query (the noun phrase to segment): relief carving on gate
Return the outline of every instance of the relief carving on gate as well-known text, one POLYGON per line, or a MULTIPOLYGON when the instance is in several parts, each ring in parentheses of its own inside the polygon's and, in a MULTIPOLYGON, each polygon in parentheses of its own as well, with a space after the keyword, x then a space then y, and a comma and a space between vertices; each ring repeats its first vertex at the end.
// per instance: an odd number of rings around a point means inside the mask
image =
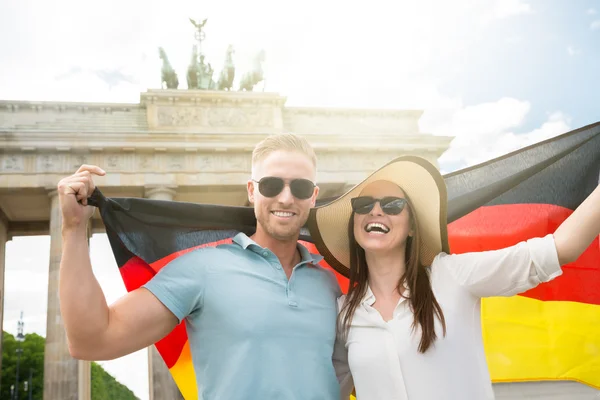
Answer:
POLYGON ((174 126, 178 127, 191 126, 203 126, 204 122, 203 113, 201 108, 188 106, 182 107, 174 107, 162 106, 157 109, 158 126, 174 126))
POLYGON ((21 155, 9 154, 3 155, 2 163, 0 164, 2 172, 24 172, 24 157, 21 155))
POLYGON ((228 128, 268 128, 274 126, 273 109, 270 107, 262 107, 258 106, 254 107, 217 106, 211 107, 182 106, 178 107, 172 106, 159 106, 157 109, 157 116, 158 126, 173 127, 228 128))

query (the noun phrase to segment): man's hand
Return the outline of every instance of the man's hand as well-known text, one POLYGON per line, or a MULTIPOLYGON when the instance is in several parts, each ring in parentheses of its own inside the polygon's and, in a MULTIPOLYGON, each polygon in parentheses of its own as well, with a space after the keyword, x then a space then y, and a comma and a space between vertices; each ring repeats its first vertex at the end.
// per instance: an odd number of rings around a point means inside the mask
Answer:
POLYGON ((82 165, 75 174, 64 178, 59 181, 58 186, 59 201, 63 220, 63 230, 77 230, 85 227, 87 222, 94 212, 94 207, 87 206, 87 200, 94 190, 95 186, 92 175, 103 176, 107 173, 99 167, 92 165, 82 165))

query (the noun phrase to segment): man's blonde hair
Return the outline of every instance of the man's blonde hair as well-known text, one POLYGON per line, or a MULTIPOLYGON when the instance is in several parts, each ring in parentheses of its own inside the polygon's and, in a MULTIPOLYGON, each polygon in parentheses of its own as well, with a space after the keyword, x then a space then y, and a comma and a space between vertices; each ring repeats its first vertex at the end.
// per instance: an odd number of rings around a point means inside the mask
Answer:
POLYGON ((286 134, 271 135, 259 142, 254 149, 252 155, 252 166, 253 172, 256 165, 270 154, 279 150, 294 152, 298 152, 305 155, 312 163, 316 171, 317 159, 315 151, 305 138, 292 133, 284 133, 286 134))

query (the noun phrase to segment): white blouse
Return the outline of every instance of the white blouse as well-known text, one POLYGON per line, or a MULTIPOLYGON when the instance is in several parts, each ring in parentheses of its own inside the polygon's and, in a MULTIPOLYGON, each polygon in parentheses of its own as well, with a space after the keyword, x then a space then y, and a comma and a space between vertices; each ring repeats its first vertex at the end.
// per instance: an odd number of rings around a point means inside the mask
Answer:
MULTIPOLYGON (((483 346, 480 315, 480 298, 494 296, 512 296, 551 280, 562 274, 553 236, 549 235, 543 238, 535 238, 501 250, 453 255, 441 254, 436 257, 432 265, 430 278, 434 294, 444 313, 447 331, 445 338, 437 317, 435 326, 437 339, 425 354, 419 353, 418 348, 421 335, 420 327, 412 330, 413 316, 409 302, 402 297, 395 309, 392 320, 385 322, 378 311, 373 306, 375 298, 370 288, 354 314, 347 341, 343 341, 338 333, 334 355, 334 362, 342 390, 342 399, 347 399, 354 386, 358 400, 481 400, 494 398, 483 346)), ((339 310, 346 299, 343 295, 338 301, 339 310)))

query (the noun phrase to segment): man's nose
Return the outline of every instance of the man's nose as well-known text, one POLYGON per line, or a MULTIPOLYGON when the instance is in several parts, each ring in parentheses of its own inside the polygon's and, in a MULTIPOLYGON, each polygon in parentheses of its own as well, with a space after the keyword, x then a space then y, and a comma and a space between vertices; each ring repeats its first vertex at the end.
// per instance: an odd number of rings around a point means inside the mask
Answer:
POLYGON ((291 192, 291 190, 288 184, 286 184, 281 192, 278 197, 278 201, 283 204, 292 204, 294 201, 294 197, 291 192))

